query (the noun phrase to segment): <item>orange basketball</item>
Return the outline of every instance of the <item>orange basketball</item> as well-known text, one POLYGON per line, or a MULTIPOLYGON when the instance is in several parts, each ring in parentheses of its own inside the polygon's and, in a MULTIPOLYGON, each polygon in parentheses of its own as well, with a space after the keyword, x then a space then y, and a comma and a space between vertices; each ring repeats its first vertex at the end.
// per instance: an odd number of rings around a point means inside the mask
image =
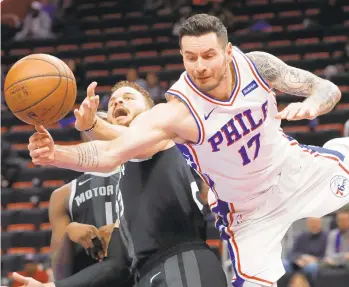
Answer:
POLYGON ((15 116, 24 122, 34 125, 55 123, 67 115, 75 103, 77 90, 75 78, 72 72, 64 62, 53 56, 45 54, 32 54, 21 59, 14 64, 9 71, 5 79, 4 88, 5 99, 8 106, 15 116))

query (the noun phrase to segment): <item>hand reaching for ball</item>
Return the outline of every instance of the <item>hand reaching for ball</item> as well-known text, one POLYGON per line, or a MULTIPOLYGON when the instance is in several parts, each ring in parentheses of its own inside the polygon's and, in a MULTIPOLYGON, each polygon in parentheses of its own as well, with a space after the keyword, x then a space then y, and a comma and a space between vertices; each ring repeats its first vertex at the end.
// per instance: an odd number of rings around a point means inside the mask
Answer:
POLYGON ((39 125, 40 126, 35 126, 36 131, 29 139, 29 143, 28 148, 32 161, 35 165, 39 165, 43 166, 50 165, 54 160, 54 142, 50 134, 43 126, 39 125))
POLYGON ((88 86, 87 91, 87 96, 82 103, 79 108, 74 110, 74 114, 76 118, 75 124, 75 128, 80 131, 85 131, 91 128, 95 122, 96 120, 96 114, 99 104, 99 96, 95 94, 95 89, 97 85, 97 82, 93 82, 88 86))

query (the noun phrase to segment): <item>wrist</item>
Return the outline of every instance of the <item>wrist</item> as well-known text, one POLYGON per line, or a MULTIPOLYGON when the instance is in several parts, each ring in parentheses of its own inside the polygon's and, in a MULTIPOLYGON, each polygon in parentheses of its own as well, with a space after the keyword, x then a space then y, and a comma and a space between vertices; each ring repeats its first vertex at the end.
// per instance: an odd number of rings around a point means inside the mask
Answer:
POLYGON ((83 131, 84 132, 89 132, 93 131, 93 130, 96 126, 98 119, 98 117, 95 117, 93 123, 91 127, 83 131))

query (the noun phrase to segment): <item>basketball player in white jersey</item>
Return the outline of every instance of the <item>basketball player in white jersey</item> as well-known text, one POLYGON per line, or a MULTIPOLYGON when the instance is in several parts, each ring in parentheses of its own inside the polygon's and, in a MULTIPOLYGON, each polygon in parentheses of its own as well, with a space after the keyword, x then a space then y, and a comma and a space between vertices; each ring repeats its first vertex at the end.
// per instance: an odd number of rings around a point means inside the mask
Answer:
POLYGON ((281 240, 292 222, 305 217, 319 217, 336 210, 349 202, 349 138, 332 139, 322 148, 301 145, 284 134, 280 126, 281 119, 291 120, 312 119, 332 110, 341 97, 341 93, 336 85, 309 72, 289 66, 274 56, 263 52, 253 52, 245 54, 228 42, 226 29, 218 18, 204 14, 191 16, 182 26, 179 33, 181 52, 186 70, 179 79, 167 92, 168 103, 158 105, 146 114, 138 124, 131 127, 116 140, 109 141, 95 141, 75 146, 55 146, 51 135, 41 126, 37 126, 37 132, 29 140, 29 148, 34 165, 51 165, 81 171, 92 171, 107 172, 132 158, 141 158, 145 152, 156 151, 163 141, 171 139, 179 144, 184 156, 198 171, 213 190, 211 207, 217 214, 217 227, 221 232, 222 238, 228 242, 234 271, 233 286, 274 286, 284 272, 281 260, 281 240), (275 96, 272 89, 304 97, 302 102, 289 104, 281 113, 277 111, 275 96))

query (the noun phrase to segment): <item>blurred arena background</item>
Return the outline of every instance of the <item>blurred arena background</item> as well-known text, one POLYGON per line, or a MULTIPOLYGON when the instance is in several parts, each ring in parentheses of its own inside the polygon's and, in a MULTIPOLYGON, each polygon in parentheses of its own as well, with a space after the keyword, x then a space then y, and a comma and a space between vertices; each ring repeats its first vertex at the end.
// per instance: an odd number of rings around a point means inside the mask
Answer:
MULTIPOLYGON (((342 100, 333 111, 312 121, 283 122, 284 131, 304 144, 321 145, 333 138, 349 135, 349 0, 231 0, 225 1, 177 0, 44 0, 37 2, 30 0, 3 0, 1 6, 1 87, 7 72, 13 63, 22 57, 34 53, 46 53, 54 55, 65 61, 75 74, 78 84, 77 108, 84 98, 87 85, 93 81, 98 81, 97 93, 101 96, 101 110, 106 109, 110 89, 117 81, 124 80, 135 81, 148 90, 156 103, 164 101, 164 92, 184 70, 177 40, 178 28, 182 21, 194 13, 204 12, 219 16, 228 28, 230 41, 244 51, 261 50, 272 53, 293 66, 309 70, 322 77, 329 79, 339 86, 342 92, 342 100), (33 10, 39 12, 40 22, 32 21, 33 10)), ((49 198, 53 190, 79 175, 69 170, 36 167, 30 162, 27 147, 28 139, 34 128, 24 124, 12 115, 5 105, 2 89, 1 104, 1 273, 2 285, 12 286, 11 273, 28 267, 28 262, 43 270, 42 280, 52 280, 50 268, 50 227, 47 211, 49 198)), ((295 223, 288 232, 284 240, 283 257, 289 271, 279 282, 278 286, 306 287, 311 285, 318 287, 349 287, 349 205, 336 215, 332 214, 321 219, 324 236, 338 227, 348 235, 346 259, 342 267, 323 268, 314 279, 310 273, 295 266, 293 259, 312 247, 306 245, 315 241, 304 240, 309 228, 315 228, 319 223, 303 220, 295 223), (292 274, 303 270, 306 276, 292 274)), ((80 142, 80 133, 74 129, 74 117, 72 113, 58 123, 48 127, 56 142, 68 144, 80 142)), ((229 281, 231 277, 231 265, 225 245, 219 239, 219 233, 213 228, 214 218, 212 214, 208 219, 208 242, 221 258, 229 281)), ((293 96, 278 94, 279 109, 296 100, 293 96)), ((326 246, 319 246, 319 256, 324 257, 326 246)), ((327 249, 332 242, 327 240, 327 249)))

